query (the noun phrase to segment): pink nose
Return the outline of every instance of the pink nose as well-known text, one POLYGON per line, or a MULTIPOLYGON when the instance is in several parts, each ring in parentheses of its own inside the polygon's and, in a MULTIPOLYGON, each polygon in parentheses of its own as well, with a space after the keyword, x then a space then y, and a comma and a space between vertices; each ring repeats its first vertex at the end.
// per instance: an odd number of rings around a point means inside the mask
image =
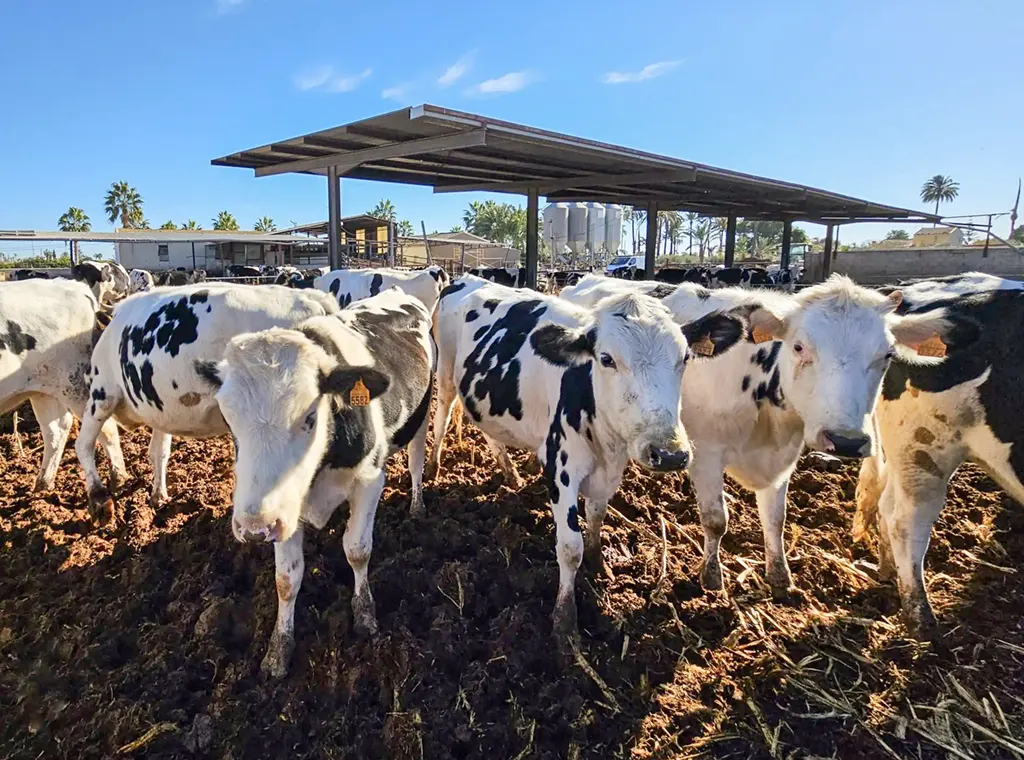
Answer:
POLYGON ((233 523, 233 531, 237 539, 242 542, 255 541, 274 542, 282 540, 285 529, 283 520, 278 518, 271 524, 264 524, 260 525, 254 522, 249 522, 245 525, 235 517, 233 523))

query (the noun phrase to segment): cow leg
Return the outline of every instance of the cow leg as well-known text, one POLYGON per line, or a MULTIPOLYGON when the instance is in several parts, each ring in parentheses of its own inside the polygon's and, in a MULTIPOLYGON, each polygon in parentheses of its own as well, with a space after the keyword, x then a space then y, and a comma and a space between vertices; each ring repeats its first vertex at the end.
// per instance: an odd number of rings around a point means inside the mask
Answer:
POLYGON ((596 573, 606 572, 603 560, 601 530, 608 508, 610 500, 620 484, 622 468, 616 468, 606 463, 605 467, 600 468, 586 477, 581 484, 581 491, 585 498, 586 531, 584 535, 584 558, 589 568, 596 573), (613 478, 609 479, 601 476, 605 473, 615 474, 613 478))
POLYGON ((425 474, 427 480, 432 481, 437 477, 440 469, 444 438, 450 419, 453 405, 456 398, 456 390, 450 374, 445 372, 439 358, 437 398, 433 422, 433 446, 425 474))
POLYGON ((94 518, 105 523, 112 522, 114 515, 114 505, 110 493, 102 484, 96 464, 96 442, 105 425, 112 416, 121 400, 120 394, 112 388, 108 391, 100 384, 99 378, 94 378, 91 386, 93 394, 82 415, 81 426, 74 446, 86 479, 86 486, 90 508, 94 518))
POLYGON ((422 423, 409 445, 409 467, 412 485, 410 508, 411 514, 421 514, 425 511, 422 489, 428 421, 425 415, 422 423))
POLYGON ((150 462, 153 470, 153 480, 150 501, 151 508, 158 509, 168 498, 166 476, 171 450, 172 435, 153 429, 149 447, 150 462))
POLYGON ((569 483, 565 485, 555 485, 556 492, 552 494, 550 506, 556 525, 556 551, 559 567, 559 584, 555 607, 552 614, 554 634, 562 651, 570 651, 578 639, 577 614, 575 595, 575 579, 583 557, 584 544, 578 517, 578 495, 579 481, 570 475, 569 483))
POLYGON ((119 434, 116 422, 112 419, 108 419, 101 428, 98 439, 106 454, 111 467, 108 487, 111 493, 115 493, 121 484, 127 480, 127 472, 119 440, 119 434))
POLYGON ((891 543, 889 539, 889 529, 884 517, 879 510, 877 517, 878 547, 878 568, 877 572, 880 580, 886 582, 896 580, 897 572, 891 543))
POLYGON ((263 671, 274 677, 280 678, 285 674, 294 646, 294 619, 295 601, 300 588, 304 572, 303 537, 303 528, 301 524, 287 541, 274 543, 276 572, 275 581, 278 599, 278 605, 276 625, 261 665, 263 671))
POLYGON ((783 536, 786 517, 786 498, 789 484, 788 477, 780 486, 757 490, 755 493, 765 546, 766 576, 774 598, 784 598, 789 592, 792 585, 792 578, 785 554, 785 549, 783 536))
POLYGON ((698 502, 700 518, 705 537, 704 544, 704 555, 700 571, 700 581, 704 589, 716 591, 724 587, 719 555, 720 542, 728 527, 728 513, 724 491, 724 464, 720 456, 706 450, 696 449, 689 473, 698 502))
POLYGON ((38 492, 52 490, 61 461, 74 416, 63 404, 53 397, 40 395, 31 397, 30 403, 42 434, 43 444, 43 454, 41 467, 33 490, 38 492))
POLYGON ((378 630, 373 598, 368 581, 368 563, 372 552, 374 519, 385 481, 385 475, 382 470, 376 477, 367 482, 357 482, 350 498, 350 514, 343 541, 346 556, 354 574, 355 581, 352 602, 355 629, 360 633, 376 635, 378 630))
POLYGON ((522 488, 523 482, 517 471, 516 467, 509 456, 507 449, 504 445, 483 432, 483 436, 491 452, 497 460, 503 476, 505 485, 512 490, 518 490, 522 488))

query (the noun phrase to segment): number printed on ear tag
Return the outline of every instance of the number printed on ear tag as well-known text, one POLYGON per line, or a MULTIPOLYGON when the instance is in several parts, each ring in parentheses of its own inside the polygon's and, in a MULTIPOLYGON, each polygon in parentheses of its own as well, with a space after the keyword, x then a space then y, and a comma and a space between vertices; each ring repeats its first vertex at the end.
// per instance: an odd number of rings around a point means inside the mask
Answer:
POLYGON ((691 350, 695 353, 702 356, 712 356, 715 351, 715 345, 711 339, 707 336, 704 336, 701 340, 697 341, 690 346, 691 350))
POLYGON ((753 342, 757 344, 774 340, 774 336, 758 327, 755 327, 752 334, 753 342))
POLYGON ((935 335, 918 345, 916 351, 920 356, 935 357, 940 358, 945 356, 947 352, 946 345, 939 336, 935 335))
POLYGON ((370 393, 360 377, 356 382, 350 392, 349 399, 350 405, 354 407, 366 407, 370 402, 370 393))

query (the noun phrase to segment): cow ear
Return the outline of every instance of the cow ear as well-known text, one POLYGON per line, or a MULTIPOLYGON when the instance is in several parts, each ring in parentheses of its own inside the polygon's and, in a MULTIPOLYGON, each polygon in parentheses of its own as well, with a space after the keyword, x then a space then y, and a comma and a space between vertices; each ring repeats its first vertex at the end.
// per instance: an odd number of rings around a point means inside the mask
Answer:
POLYGON ((750 334, 754 342, 759 343, 771 340, 780 340, 784 338, 786 331, 785 321, 780 319, 766 308, 760 307, 751 311, 748 318, 750 334))
POLYGON ((223 383, 223 379, 217 363, 210 361, 195 360, 194 363, 194 368, 198 375, 213 388, 219 389, 223 383))
POLYGON ((893 312, 903 303, 903 293, 899 290, 894 290, 886 295, 886 300, 877 306, 877 310, 880 314, 885 315, 893 312))
POLYGON ((382 373, 369 367, 345 366, 340 366, 327 373, 321 375, 320 387, 321 393, 340 396, 347 405, 362 406, 367 404, 353 401, 353 396, 365 398, 364 388, 369 396, 366 403, 384 394, 390 386, 390 379, 382 373))
POLYGON ((938 359, 960 346, 967 346, 976 342, 980 335, 979 325, 972 320, 954 319, 945 310, 889 318, 889 326, 898 344, 916 353, 910 359, 938 359))
POLYGON ((538 355, 551 364, 558 366, 572 366, 593 357, 597 334, 596 328, 584 332, 571 330, 561 325, 551 323, 547 323, 537 328, 530 337, 531 346, 538 355))
POLYGON ((714 312, 681 327, 693 354, 699 356, 708 357, 717 356, 729 349, 743 337, 746 323, 739 315, 714 312))

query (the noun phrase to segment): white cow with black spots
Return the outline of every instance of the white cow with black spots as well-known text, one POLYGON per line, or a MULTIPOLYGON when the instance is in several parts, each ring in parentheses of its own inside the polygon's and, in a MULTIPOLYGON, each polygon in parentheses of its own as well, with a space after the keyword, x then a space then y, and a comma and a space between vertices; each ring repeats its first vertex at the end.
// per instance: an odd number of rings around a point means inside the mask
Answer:
POLYGON ((885 369, 901 347, 917 346, 946 328, 943 321, 926 317, 901 317, 893 313, 900 301, 898 293, 888 296, 857 286, 847 278, 836 276, 795 296, 742 288, 708 289, 688 282, 678 286, 587 277, 561 297, 579 304, 595 304, 618 292, 645 292, 660 299, 681 325, 715 312, 747 314, 752 336, 716 361, 698 364, 683 376, 683 421, 695 444, 694 459, 689 472, 698 503, 705 540, 700 580, 705 589, 718 590, 724 587, 718 549, 728 525, 723 472, 755 493, 765 541, 766 576, 774 596, 785 596, 793 585, 783 540, 789 479, 804 448, 855 458, 869 456, 874 449, 870 418, 885 369))
POLYGON ((86 261, 72 267, 71 272, 74 279, 88 284, 96 297, 101 304, 113 303, 126 297, 130 290, 130 279, 126 270, 118 262, 98 261, 86 261))
POLYGON ((300 291, 274 286, 255 288, 238 284, 212 283, 159 289, 131 296, 117 307, 112 321, 97 342, 92 358, 90 402, 75 447, 86 478, 90 504, 105 521, 113 517, 112 495, 100 483, 95 462, 95 444, 100 427, 113 416, 124 427, 149 426, 152 430, 150 457, 154 473, 151 502, 155 507, 167 498, 166 471, 172 436, 209 437, 228 432, 209 383, 203 379, 206 368, 221 359, 225 346, 234 336, 257 329, 294 325, 308 318, 337 312, 337 303, 317 291, 300 291))
POLYGON ((981 466, 1013 499, 1024 505, 1024 401, 1020 380, 1024 367, 1024 353, 1021 349, 1021 328, 1024 322, 1024 284, 975 272, 900 286, 902 297, 899 313, 947 321, 944 343, 932 345, 934 358, 899 357, 888 367, 875 417, 882 448, 862 465, 857 491, 856 539, 877 526, 879 537, 879 573, 884 579, 897 579, 905 622, 912 633, 929 633, 935 621, 924 582, 924 562, 933 525, 945 503, 949 479, 960 464, 969 460, 981 466))
MULTIPOLYGON (((87 284, 63 279, 31 279, 0 284, 0 415, 14 410, 26 400, 30 401, 42 434, 43 444, 42 464, 34 487, 36 491, 50 490, 53 486, 74 417, 82 418, 89 398, 90 359, 95 341, 101 329, 98 301, 87 284)), ((111 486, 124 481, 126 473, 116 427, 112 421, 97 432, 111 465, 111 486)))
POLYGON ((403 270, 383 268, 359 269, 341 269, 332 271, 315 279, 313 284, 314 288, 332 294, 343 308, 356 301, 371 297, 393 286, 398 286, 406 293, 418 298, 431 312, 436 305, 439 293, 449 282, 448 273, 440 266, 434 265, 421 270, 403 270))
POLYGON ((435 443, 429 473, 436 473, 441 462, 442 440, 456 394, 498 458, 507 479, 515 483, 519 479, 504 447, 513 445, 534 450, 541 461, 555 523, 560 582, 553 618, 557 637, 563 645, 576 636, 575 576, 586 547, 588 556, 600 555, 599 527, 629 459, 654 472, 685 469, 692 453, 680 416, 680 375, 688 358, 688 343, 710 344, 712 353, 723 351, 742 337, 745 325, 740 317, 713 315, 681 329, 658 301, 635 293, 616 294, 587 309, 557 298, 493 284, 465 275, 443 291, 435 317, 435 336, 438 346, 438 401, 433 426, 435 443), (586 545, 581 535, 577 511, 577 493, 586 496, 586 545))
POLYGON ((368 577, 375 514, 385 481, 385 461, 394 451, 409 447, 413 513, 422 510, 421 481, 435 358, 430 313, 419 300, 393 288, 331 316, 315 317, 288 329, 278 328, 236 336, 228 345, 223 361, 208 375, 219 388, 215 398, 237 441, 233 531, 237 539, 274 541, 279 605, 277 624, 262 667, 276 676, 283 675, 294 644, 294 605, 303 575, 303 524, 322 528, 339 505, 348 500, 351 512, 342 542, 356 579, 352 602, 356 629, 376 634, 377 622, 368 577))
POLYGON ((155 281, 151 272, 143 269, 132 269, 129 274, 129 293, 133 294, 146 291, 151 290, 155 287, 155 281))

